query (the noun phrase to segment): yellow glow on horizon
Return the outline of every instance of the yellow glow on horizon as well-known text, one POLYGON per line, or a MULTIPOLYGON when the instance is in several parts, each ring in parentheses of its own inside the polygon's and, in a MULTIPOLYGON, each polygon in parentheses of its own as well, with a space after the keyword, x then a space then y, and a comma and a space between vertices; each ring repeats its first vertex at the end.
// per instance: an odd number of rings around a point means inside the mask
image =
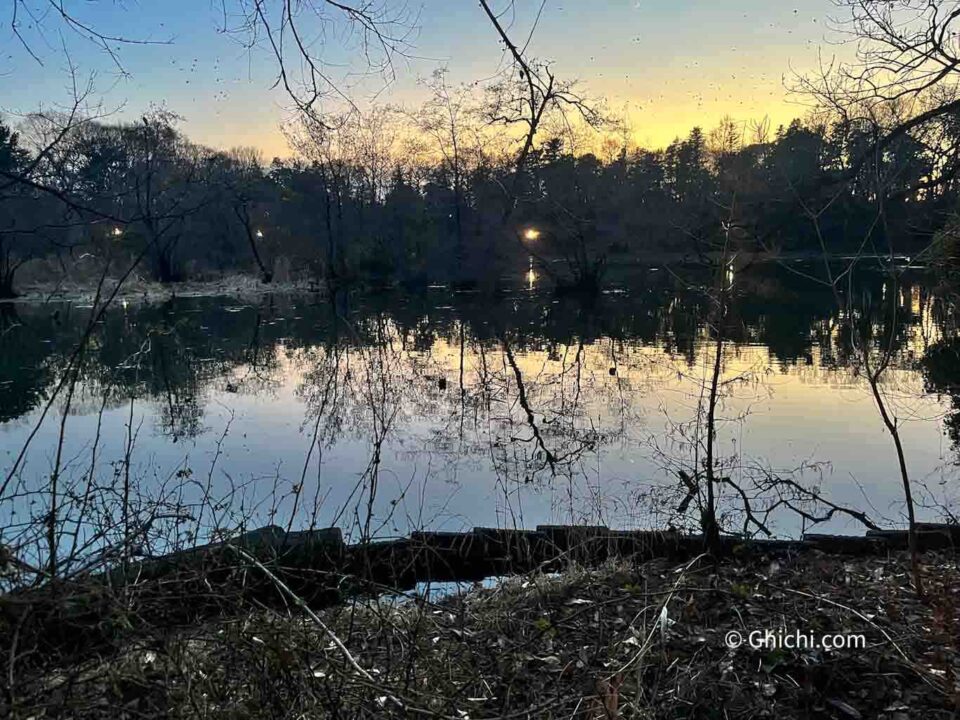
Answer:
MULTIPOLYGON (((700 127, 707 135, 727 116, 740 126, 746 143, 754 141, 753 128, 766 120, 771 140, 777 127, 808 115, 810 109, 796 100, 791 100, 785 90, 757 93, 731 86, 730 92, 721 98, 706 100, 694 93, 658 98, 611 92, 605 94, 608 107, 625 107, 625 132, 597 133, 586 132, 566 148, 576 154, 600 151, 606 137, 622 142, 625 138, 630 150, 640 148, 652 151, 665 149, 674 139, 687 137, 694 127, 700 127)), ((245 146, 257 148, 267 163, 276 158, 291 158, 294 154, 279 126, 286 119, 278 112, 276 116, 265 115, 243 127, 213 124, 205 120, 184 124, 183 128, 191 138, 203 144, 224 149, 245 146)), ((544 127, 538 135, 538 143, 552 135, 553 128, 544 127)), ((503 139, 502 128, 495 128, 503 139)), ((411 130, 412 137, 419 137, 411 130)))

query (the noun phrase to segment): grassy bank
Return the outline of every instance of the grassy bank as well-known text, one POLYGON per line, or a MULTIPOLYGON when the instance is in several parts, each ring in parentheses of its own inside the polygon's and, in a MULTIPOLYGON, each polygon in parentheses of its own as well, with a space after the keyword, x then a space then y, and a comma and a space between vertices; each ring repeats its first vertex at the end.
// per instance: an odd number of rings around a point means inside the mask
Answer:
POLYGON ((808 553, 801 556, 735 558, 717 567, 702 558, 678 566, 656 561, 638 566, 614 564, 590 571, 574 567, 559 575, 532 574, 434 599, 382 596, 315 613, 300 611, 293 598, 286 614, 256 610, 194 628, 163 628, 131 638, 118 625, 115 651, 49 671, 30 673, 29 648, 9 648, 5 677, 12 680, 2 713, 18 716, 240 718, 254 717, 321 718, 441 717, 446 718, 701 718, 804 717, 861 718, 957 717, 958 569, 955 555, 925 555, 929 597, 919 600, 910 586, 906 557, 856 558, 808 553), (863 637, 863 646, 845 649, 750 647, 750 631, 813 635, 863 637), (727 635, 736 630, 743 645, 729 648, 727 635))

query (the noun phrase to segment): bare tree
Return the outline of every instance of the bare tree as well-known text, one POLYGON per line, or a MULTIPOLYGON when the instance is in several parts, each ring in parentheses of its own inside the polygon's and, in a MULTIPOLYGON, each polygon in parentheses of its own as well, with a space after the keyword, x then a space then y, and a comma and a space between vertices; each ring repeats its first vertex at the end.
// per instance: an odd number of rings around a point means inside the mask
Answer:
POLYGON ((260 250, 265 238, 262 206, 266 204, 267 184, 263 174, 263 162, 259 152, 252 148, 238 148, 228 153, 221 177, 213 180, 222 184, 227 196, 226 201, 230 208, 234 217, 240 225, 264 284, 270 284, 273 279, 273 272, 268 266, 260 250))
POLYGON ((381 74, 388 82, 394 78, 394 57, 407 53, 410 48, 416 26, 417 16, 404 1, 378 0, 220 0, 223 18, 222 29, 234 35, 248 48, 263 44, 273 56, 278 70, 275 85, 284 89, 300 113, 324 123, 323 101, 331 97, 354 108, 346 78, 335 76, 336 66, 324 59, 324 49, 331 38, 338 38, 363 59, 366 73, 381 74))
POLYGON ((465 251, 464 232, 467 176, 471 168, 470 155, 475 155, 476 129, 469 127, 475 109, 471 107, 470 88, 452 88, 448 85, 446 70, 437 70, 424 84, 432 95, 418 112, 415 119, 418 127, 432 137, 443 161, 443 166, 449 173, 453 191, 453 209, 456 243, 454 255, 454 279, 458 282, 464 269, 465 251))
POLYGON ((815 98, 824 117, 840 126, 860 128, 870 140, 846 167, 839 168, 829 180, 835 183, 858 185, 874 207, 874 219, 866 231, 857 256, 838 269, 821 226, 821 217, 844 189, 819 202, 797 197, 803 212, 814 227, 822 253, 824 276, 818 280, 833 290, 841 317, 846 317, 850 337, 884 427, 890 435, 895 448, 907 515, 914 582, 918 594, 924 594, 919 562, 916 512, 908 459, 901 432, 902 423, 885 391, 884 377, 892 361, 897 325, 901 322, 895 302, 891 303, 887 342, 879 348, 872 347, 869 334, 859 327, 850 305, 851 299, 843 294, 843 283, 850 280, 854 266, 872 249, 896 296, 900 281, 895 233, 888 225, 888 206, 896 200, 915 199, 953 180, 960 169, 955 150, 940 128, 960 111, 960 46, 957 33, 960 3, 954 1, 906 0, 894 3, 881 0, 838 0, 837 5, 847 13, 836 28, 856 48, 853 61, 824 65, 817 74, 799 78, 798 89, 815 98), (936 159, 923 178, 903 182, 899 176, 903 171, 893 156, 894 147, 901 142, 915 142, 929 148, 936 159))
MULTIPOLYGON (((501 11, 496 11, 488 0, 480 0, 481 7, 503 46, 510 65, 489 88, 485 115, 491 124, 521 129, 520 149, 515 156, 509 185, 504 188, 505 202, 501 220, 502 230, 535 258, 540 255, 530 248, 523 246, 520 236, 509 227, 520 200, 525 171, 539 131, 547 118, 554 114, 565 117, 568 112, 573 112, 590 126, 599 127, 605 119, 599 109, 578 91, 576 82, 558 79, 549 64, 529 57, 527 51, 537 24, 532 28, 525 43, 519 45, 509 34, 503 20, 504 15, 513 9, 512 0, 501 11)), ((549 264, 539 257, 545 272, 551 272, 549 264)), ((542 2, 537 17, 542 14, 546 2, 542 2)))
POLYGON ((575 82, 559 80, 548 63, 527 57, 528 41, 521 47, 511 38, 501 20, 513 3, 508 3, 508 8, 499 12, 494 11, 489 0, 480 0, 480 5, 495 30, 510 60, 510 67, 499 81, 490 88, 489 103, 486 113, 491 123, 522 128, 521 148, 515 158, 513 184, 508 194, 508 203, 504 220, 509 220, 519 199, 519 190, 523 172, 541 126, 548 115, 557 111, 562 115, 571 109, 590 125, 599 126, 603 121, 602 113, 578 91, 575 82))
MULTIPOLYGON (((881 157, 901 138, 925 131, 960 111, 960 47, 957 30, 960 13, 960 3, 955 1, 909 0, 890 2, 883 0, 837 0, 837 6, 847 14, 835 24, 837 32, 855 48, 853 61, 827 63, 816 73, 797 77, 796 90, 815 99, 825 114, 848 125, 865 124, 875 129, 874 140, 848 165, 830 178, 834 182, 846 182, 856 177, 868 164, 881 157)), ((950 163, 903 194, 931 189, 954 178, 958 171, 957 163, 950 163)))

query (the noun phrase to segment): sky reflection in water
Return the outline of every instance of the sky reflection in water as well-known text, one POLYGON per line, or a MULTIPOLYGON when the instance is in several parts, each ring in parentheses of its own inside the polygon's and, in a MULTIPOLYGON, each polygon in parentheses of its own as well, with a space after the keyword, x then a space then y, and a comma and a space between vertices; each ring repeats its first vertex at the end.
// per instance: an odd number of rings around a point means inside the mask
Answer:
MULTIPOLYGON (((112 309, 93 346, 67 427, 65 478, 86 473, 104 397, 97 471, 108 478, 125 451, 132 416, 133 473, 143 488, 159 493, 188 481, 185 498, 208 491, 226 500, 202 525, 286 523, 296 507, 296 524, 330 524, 389 537, 417 528, 456 529, 481 525, 530 527, 543 522, 602 523, 620 527, 684 522, 674 515, 677 471, 695 467, 696 419, 703 384, 712 363, 713 344, 696 293, 677 290, 663 273, 649 273, 622 293, 608 294, 589 306, 524 290, 492 307, 487 300, 435 290, 416 296, 353 297, 267 296, 252 299, 182 298, 160 305, 129 305, 112 309)), ((830 296, 812 293, 783 271, 766 270, 750 278, 736 306, 736 330, 726 354, 718 452, 725 472, 739 481, 764 468, 822 488, 833 501, 863 509, 883 524, 902 522, 896 456, 865 384, 852 368, 830 296)), ((930 489, 920 494, 928 502, 949 500, 957 453, 948 433, 958 402, 950 397, 953 337, 944 327, 945 306, 918 277, 898 288, 896 303, 905 320, 885 387, 904 425, 903 436, 912 475, 930 489), (941 369, 924 363, 932 348, 941 369)), ((41 405, 86 317, 83 308, 20 305, 4 310, 5 341, 0 349, 0 461, 7 469, 36 421, 41 405)), ((22 477, 23 488, 41 488, 48 480, 59 427, 49 418, 33 441, 22 477)), ((876 313, 877 342, 881 341, 887 289, 880 275, 864 275, 858 290, 863 314, 876 313)), ((1 509, 11 525, 41 511, 23 499, 1 509)), ((774 514, 770 529, 791 536, 803 530, 795 516, 774 514)), ((828 529, 856 531, 856 526, 838 519, 828 529)))

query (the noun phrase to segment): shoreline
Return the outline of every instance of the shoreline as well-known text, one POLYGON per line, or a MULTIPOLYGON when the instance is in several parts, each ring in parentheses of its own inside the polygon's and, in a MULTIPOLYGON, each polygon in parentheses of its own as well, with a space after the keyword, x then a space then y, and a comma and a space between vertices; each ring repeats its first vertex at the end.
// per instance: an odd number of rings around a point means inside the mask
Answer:
MULTIPOLYGON (((152 281, 128 280, 117 294, 116 299, 149 303, 163 302, 175 298, 230 297, 258 297, 271 294, 321 294, 326 290, 321 286, 301 281, 291 281, 264 283, 254 276, 237 275, 218 280, 198 281, 164 284, 152 281)), ((0 305, 67 303, 92 303, 96 293, 96 286, 74 283, 59 285, 43 283, 28 284, 13 298, 0 299, 0 305)), ((116 280, 108 280, 104 288, 109 292, 114 286, 116 280)))
MULTIPOLYGON (((116 299, 136 300, 150 303, 161 302, 174 298, 233 297, 259 297, 272 294, 324 294, 329 290, 323 281, 307 280, 290 280, 265 283, 256 275, 234 274, 218 279, 165 283, 137 278, 126 280, 116 299)), ((0 305, 66 303, 91 303, 96 294, 96 284, 76 281, 56 282, 27 282, 19 288, 17 297, 0 299, 0 305)), ((625 259, 608 266, 606 289, 613 291, 624 290, 615 279, 618 273, 645 273, 660 272, 664 267, 700 266, 696 259, 681 253, 662 253, 640 258, 625 259)), ((758 253, 742 253, 735 261, 740 269, 755 265, 792 264, 822 261, 819 256, 806 253, 758 253)), ((403 288, 399 282, 390 282, 381 287, 369 284, 374 280, 360 278, 354 287, 376 289, 382 292, 403 288)), ((910 256, 896 256, 897 261, 907 263, 906 268, 914 270, 930 270, 930 265, 910 265, 910 256)), ((447 281, 425 283, 424 289, 443 287, 456 292, 447 281)), ((526 281, 522 275, 510 278, 518 289, 522 289, 526 281)), ((838 262, 850 261, 854 256, 838 255, 832 259, 838 262)), ((106 288, 112 288, 117 279, 109 278, 106 284, 106 288)), ((881 256, 860 256, 861 261, 881 258, 881 256)), ((559 264, 563 261, 558 259, 551 262, 559 264)), ((543 278, 544 287, 550 287, 543 278)))

